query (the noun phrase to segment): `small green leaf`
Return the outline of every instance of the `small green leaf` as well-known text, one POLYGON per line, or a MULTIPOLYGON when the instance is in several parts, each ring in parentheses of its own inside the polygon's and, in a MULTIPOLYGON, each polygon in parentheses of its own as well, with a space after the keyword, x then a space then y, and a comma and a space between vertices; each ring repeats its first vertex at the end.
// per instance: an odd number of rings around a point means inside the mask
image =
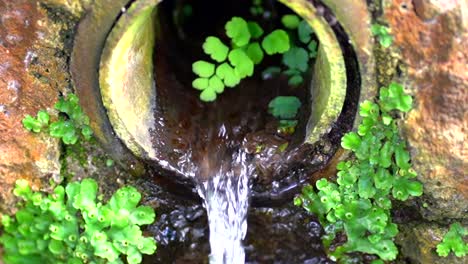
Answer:
POLYGON ((410 157, 409 153, 406 149, 404 144, 400 144, 395 147, 395 160, 398 167, 402 169, 409 169, 411 166, 409 162, 410 161, 410 157))
POLYGON ((291 69, 296 69, 302 72, 306 72, 308 68, 308 61, 309 59, 307 51, 305 49, 297 47, 292 47, 292 48, 287 51, 287 52, 283 54, 283 63, 291 69))
POLYGON ((375 23, 371 25, 371 33, 374 35, 380 35, 382 30, 383 27, 384 29, 384 26, 379 25, 381 24, 375 24, 375 23))
POLYGON ((347 149, 355 151, 358 149, 361 144, 361 139, 357 133, 353 132, 349 132, 342 138, 341 145, 344 149, 347 149))
POLYGON ((381 149, 379 153, 379 165, 384 168, 387 168, 391 166, 392 162, 392 155, 394 150, 393 146, 391 142, 387 141, 381 149))
POLYGON ((200 60, 192 64, 192 69, 194 73, 201 77, 206 78, 210 77, 214 74, 215 70, 215 65, 211 63, 204 61, 200 60))
POLYGON ((84 125, 81 130, 82 134, 86 140, 92 139, 91 138, 93 134, 93 132, 90 126, 86 125, 84 125))
POLYGON ((14 187, 13 193, 15 196, 20 197, 24 199, 28 199, 32 194, 32 191, 27 180, 21 179, 20 179, 15 182, 15 189, 14 187))
POLYGON ((249 44, 247 48, 246 53, 253 62, 255 64, 260 64, 263 59, 264 55, 260 45, 258 42, 254 42, 254 43, 249 44))
POLYGON ((49 132, 50 136, 58 138, 61 138, 64 143, 67 144, 74 144, 76 143, 78 139, 78 135, 76 133, 76 128, 73 122, 69 121, 60 120, 51 124, 49 128, 49 132))
POLYGON ((44 110, 40 110, 37 115, 37 119, 40 123, 42 127, 47 126, 49 123, 50 118, 49 114, 45 111, 44 110))
POLYGON ((131 212, 130 219, 133 224, 138 225, 148 225, 154 222, 155 214, 153 208, 152 208, 148 206, 140 206, 131 212))
POLYGON ((111 243, 107 241, 103 241, 99 243, 97 243, 94 247, 94 254, 99 257, 105 259, 111 263, 117 260, 119 256, 119 252, 113 247, 112 243, 111 243))
POLYGON ((390 190, 393 185, 393 182, 394 178, 387 169, 383 168, 378 168, 376 173, 374 177, 374 181, 376 188, 383 190, 390 190))
POLYGON ((362 120, 361 124, 358 127, 358 134, 361 136, 365 136, 371 129, 375 127, 375 125, 376 121, 373 118, 369 117, 364 117, 362 120))
POLYGON ((394 188, 393 186, 392 194, 394 198, 399 200, 404 201, 408 199, 410 195, 413 196, 419 196, 422 194, 423 188, 421 183, 420 182, 408 180, 408 179, 403 177, 399 177, 394 183, 394 188))
MULTIPOLYGON (((225 61, 227 57, 229 52, 229 48, 225 45, 224 45, 220 39, 216 37, 210 36, 211 37, 207 37, 203 45, 203 49, 206 54, 210 55, 210 57, 214 60, 218 62, 221 62, 225 61)), ((210 77, 208 76, 201 76, 204 77, 210 77)))
POLYGON ((296 29, 299 25, 301 20, 300 19, 297 15, 287 14, 289 15, 284 15, 281 20, 283 25, 287 28, 290 29, 296 29))
POLYGON ((389 35, 383 35, 379 37, 379 42, 383 47, 387 48, 391 46, 393 42, 393 36, 389 35))
POLYGON ((216 76, 211 77, 209 81, 209 85, 210 89, 214 90, 215 92, 219 94, 223 92, 225 86, 223 82, 219 77, 215 75, 216 76))
POLYGON ((64 144, 68 145, 72 145, 77 143, 78 139, 78 136, 75 131, 71 132, 70 130, 70 133, 68 133, 62 136, 62 140, 64 144))
POLYGON ((312 28, 310 26, 307 21, 303 20, 302 20, 298 26, 298 33, 300 41, 305 44, 309 43, 310 39, 311 41, 311 36, 313 32, 312 28))
POLYGON ((140 252, 144 254, 151 255, 156 251, 156 244, 153 238, 147 237, 142 237, 138 242, 138 243, 137 247, 140 252))
POLYGON ((52 239, 50 242, 48 247, 50 251, 51 252, 55 255, 59 255, 64 253, 65 249, 63 242, 56 240, 52 239))
POLYGON ((60 112, 68 114, 71 113, 72 107, 72 106, 71 102, 67 101, 63 98, 60 98, 58 102, 55 104, 54 108, 60 112))
POLYGON ((358 180, 358 190, 359 196, 366 199, 371 198, 375 195, 376 191, 376 190, 373 185, 373 181, 369 174, 364 174, 360 176, 358 180))
POLYGON ((251 34, 252 38, 256 39, 260 38, 263 34, 264 32, 260 25, 257 22, 251 21, 249 23, 248 21, 248 26, 250 34, 251 34))
POLYGON ((244 78, 248 76, 252 76, 254 71, 254 64, 253 62, 243 50, 239 48, 240 49, 235 49, 230 52, 229 55, 229 60, 231 64, 235 67, 234 70, 236 75, 240 78, 244 78))
MULTIPOLYGON (((79 185, 79 193, 75 195, 75 200, 73 206, 77 209, 86 210, 91 208, 95 208, 96 204, 95 200, 96 200, 97 193, 98 189, 98 186, 95 180, 91 179, 84 179, 79 185)), ((70 191, 75 191, 72 189, 67 189, 67 196, 70 191)))
POLYGON ((297 114, 298 111, 301 106, 301 102, 300 101, 297 97, 293 96, 278 96, 271 100, 268 106, 269 110, 269 113, 276 117, 276 118, 283 119, 290 119, 294 118, 297 114))
POLYGON ((225 28, 226 30, 226 34, 231 38, 233 42, 236 46, 241 47, 248 44, 250 40, 251 36, 247 22, 242 18, 238 17, 234 17, 226 24, 225 28))
POLYGON ((109 205, 110 205, 113 211, 120 209, 124 208, 122 209, 133 210, 137 206, 141 199, 141 195, 136 188, 129 186, 125 186, 127 187, 123 187, 116 191, 109 201, 109 205))
POLYGON ((390 125, 393 120, 393 118, 388 114, 384 112, 383 114, 382 112, 382 122, 383 124, 388 126, 389 125, 390 125))
POLYGON ((205 102, 211 102, 215 101, 217 96, 215 91, 212 89, 204 89, 200 95, 200 99, 205 102))
POLYGON ((201 90, 205 90, 209 85, 209 79, 207 78, 197 78, 192 82, 192 86, 196 89, 201 90))
POLYGON ((22 121, 23 126, 29 131, 33 131, 33 132, 37 133, 41 132, 42 127, 41 122, 40 122, 31 116, 30 115, 26 115, 24 119, 22 121))
POLYGON ((303 81, 303 77, 301 75, 297 74, 298 75, 293 75, 293 76, 289 78, 288 83, 289 85, 293 86, 297 86, 302 84, 304 80, 303 81))
POLYGON ((382 106, 384 110, 389 111, 394 110, 398 110, 404 112, 408 112, 412 107, 412 97, 408 95, 404 92, 403 86, 397 83, 391 83, 388 88, 382 88, 380 94, 380 99, 382 102, 382 106))
POLYGON ((281 54, 284 53, 290 49, 289 37, 287 33, 283 30, 275 30, 265 37, 262 42, 262 46, 265 51, 268 55, 272 55, 277 53, 281 54))
POLYGON ((127 257, 127 263, 130 264, 137 264, 141 263, 142 259, 142 255, 141 254, 136 248, 133 247, 129 249, 127 257))
POLYGON ((398 249, 395 245, 393 241, 389 240, 382 240, 384 241, 380 241, 376 246, 377 250, 376 253, 381 259, 386 260, 395 260, 398 254, 398 249))
POLYGON ((376 24, 372 24, 371 29, 372 34, 378 38, 380 44, 385 48, 386 48, 390 47, 393 42, 393 37, 394 36, 390 35, 390 31, 388 27, 382 25, 376 24))
POLYGON ((219 65, 216 70, 216 75, 224 81, 225 86, 230 87, 234 87, 240 83, 240 79, 236 74, 233 68, 227 63, 222 63, 224 64, 219 65))
POLYGON ((370 117, 375 118, 377 117, 379 113, 379 109, 378 105, 368 100, 365 100, 360 106, 359 115, 363 117, 370 117))

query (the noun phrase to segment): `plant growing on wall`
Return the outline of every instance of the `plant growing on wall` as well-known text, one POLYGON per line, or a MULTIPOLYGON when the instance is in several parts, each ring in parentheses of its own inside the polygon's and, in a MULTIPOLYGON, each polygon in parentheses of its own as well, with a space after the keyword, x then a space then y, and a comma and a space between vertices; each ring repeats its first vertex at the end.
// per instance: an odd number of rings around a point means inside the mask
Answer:
POLYGON ((124 263, 119 257, 126 254, 127 263, 132 264, 140 263, 142 259, 142 254, 153 254, 156 249, 156 244, 153 238, 143 236, 139 227, 153 223, 155 216, 154 210, 147 206, 138 206, 142 195, 133 187, 124 187, 116 191, 107 203, 103 203, 98 193, 98 185, 93 179, 86 179, 80 182, 69 183, 65 188, 61 186, 56 187, 53 193, 47 195, 40 192, 33 192, 26 180, 17 180, 14 194, 22 200, 19 205, 19 209, 14 216, 1 215, 1 224, 4 230, 0 242, 4 248, 4 260, 6 264, 63 263, 71 264, 92 263, 124 263))
POLYGON ((50 116, 48 112, 44 110, 40 110, 35 118, 28 114, 22 121, 23 125, 27 130, 37 133, 44 131, 48 133, 50 136, 61 139, 64 144, 75 144, 81 136, 88 141, 91 138, 93 133, 89 125, 89 118, 84 113, 79 103, 78 96, 71 94, 66 98, 60 98, 54 107, 59 113, 59 119, 50 123, 50 116))
POLYGON ((437 245, 437 249, 436 250, 438 255, 442 257, 447 257, 452 251, 456 257, 464 257, 468 252, 468 243, 465 242, 468 235, 468 230, 461 225, 462 224, 458 223, 453 223, 450 227, 449 231, 445 235, 441 243, 437 245))
POLYGON ((413 196, 420 196, 422 192, 422 184, 414 179, 418 174, 411 168, 410 156, 405 143, 400 137, 398 132, 397 121, 394 117, 399 112, 407 112, 411 109, 412 99, 409 95, 405 94, 402 85, 393 82, 388 87, 381 88, 378 102, 365 101, 360 106, 359 114, 363 119, 356 132, 349 132, 342 139, 341 144, 343 148, 351 151, 355 155, 353 160, 340 162, 337 166, 338 171, 335 183, 326 179, 318 180, 314 186, 308 185, 303 188, 301 195, 295 198, 295 204, 318 216, 321 223, 324 227, 326 233, 323 238, 324 245, 328 248, 338 234, 345 234, 348 240, 328 254, 337 259, 344 257, 346 253, 357 251, 376 255, 383 260, 394 260, 399 252, 392 240, 398 232, 397 225, 391 221, 392 199, 404 201, 413 196))
POLYGON ((390 29, 387 27, 386 26, 374 23, 371 27, 371 31, 374 36, 376 36, 380 44, 385 48, 387 48, 391 46, 393 42, 393 37, 390 33, 390 29))

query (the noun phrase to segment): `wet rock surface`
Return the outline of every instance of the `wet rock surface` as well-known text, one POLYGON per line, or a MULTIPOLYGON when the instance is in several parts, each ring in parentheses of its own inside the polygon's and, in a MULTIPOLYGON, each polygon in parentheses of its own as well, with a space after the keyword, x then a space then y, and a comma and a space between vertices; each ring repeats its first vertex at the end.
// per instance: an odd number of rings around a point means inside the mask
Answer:
POLYGON ((468 126, 467 110, 468 92, 468 78, 466 64, 468 60, 468 31, 466 13, 466 4, 461 1, 442 1, 420 0, 414 1, 395 0, 387 2, 384 15, 391 27, 395 40, 395 45, 401 49, 402 61, 407 67, 409 87, 414 90, 415 106, 404 125, 404 131, 412 149, 412 160, 415 169, 419 174, 419 178, 424 184, 424 201, 428 206, 422 209, 423 216, 430 220, 448 218, 466 218, 468 210, 468 177, 466 173, 468 166, 468 153, 466 147, 466 130, 468 126))
MULTIPOLYGON (((323 231, 321 227, 314 217, 305 213, 302 208, 294 207, 291 202, 280 207, 270 208, 251 208, 248 215, 249 228, 244 244, 246 251, 246 263, 276 263, 280 264, 299 263, 313 263, 317 264, 334 263, 325 256, 320 237, 323 231)), ((145 256, 143 263, 147 264, 160 263, 184 263, 191 264, 208 263, 208 256, 210 252, 208 222, 205 210, 200 203, 181 199, 146 181, 140 185, 145 192, 154 194, 146 197, 146 203, 155 207, 158 215, 156 222, 147 229, 148 235, 153 235, 158 242, 158 252, 153 256, 145 256)))

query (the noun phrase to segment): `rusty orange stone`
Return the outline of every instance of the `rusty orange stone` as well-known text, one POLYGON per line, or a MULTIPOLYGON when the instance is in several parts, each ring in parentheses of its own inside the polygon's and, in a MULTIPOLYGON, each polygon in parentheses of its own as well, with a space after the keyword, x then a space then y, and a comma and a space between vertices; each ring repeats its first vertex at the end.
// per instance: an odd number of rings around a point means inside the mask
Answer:
POLYGON ((44 22, 46 18, 35 1, 20 0, 16 1, 0 0, 0 148, 0 211, 8 210, 14 201, 11 191, 15 181, 20 178, 28 179, 34 186, 39 187, 42 182, 46 183, 50 177, 59 174, 58 159, 59 154, 57 142, 26 131, 22 126, 21 121, 27 113, 33 115, 40 109, 51 108, 57 99, 58 91, 50 84, 40 82, 35 76, 34 64, 39 63, 41 55, 37 45, 47 33, 44 22))
POLYGON ((429 206, 425 214, 429 219, 452 218, 467 218, 466 212, 468 208, 468 152, 467 147, 468 107, 468 76, 467 72, 468 58, 468 32, 466 12, 466 2, 453 0, 445 1, 415 0, 416 1, 393 0, 390 6, 386 9, 385 16, 391 26, 395 41, 395 45, 399 47, 402 54, 402 58, 408 67, 408 73, 411 85, 414 90, 415 108, 409 115, 405 127, 406 135, 411 145, 413 162, 425 187, 425 195, 429 206))

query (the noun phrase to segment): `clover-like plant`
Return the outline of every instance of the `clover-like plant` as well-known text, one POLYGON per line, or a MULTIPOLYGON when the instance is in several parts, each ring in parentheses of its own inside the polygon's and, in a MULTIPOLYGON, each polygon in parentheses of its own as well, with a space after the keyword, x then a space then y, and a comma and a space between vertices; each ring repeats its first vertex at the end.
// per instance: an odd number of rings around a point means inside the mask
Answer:
POLYGON ((387 48, 391 46, 393 42, 393 37, 390 33, 390 29, 387 27, 383 25, 377 24, 376 23, 371 25, 371 31, 374 36, 376 36, 379 42, 383 47, 387 48))
POLYGON ((155 216, 154 210, 147 206, 138 206, 142 195, 133 187, 123 187, 113 194, 108 203, 104 204, 98 196, 98 185, 93 179, 86 179, 80 182, 69 183, 65 188, 61 186, 56 187, 53 193, 47 195, 40 192, 33 192, 26 180, 17 180, 14 194, 22 200, 15 215, 11 216, 5 215, 1 216, 1 224, 4 228, 0 241, 4 249, 4 263, 9 264, 39 264, 43 263, 72 264, 91 263, 102 264, 106 263, 113 264, 124 263, 120 257, 126 255, 126 263, 133 264, 142 262, 142 254, 153 254, 156 249, 156 244, 153 238, 143 236, 140 227, 153 223, 155 216))
POLYGON ((91 138, 93 133, 89 125, 89 118, 84 113, 79 103, 78 97, 71 93, 66 99, 62 98, 54 105, 55 109, 59 111, 59 120, 50 123, 50 116, 48 112, 44 110, 40 110, 35 118, 28 114, 22 121, 24 127, 28 130, 37 133, 44 131, 50 134, 50 136, 61 139, 64 144, 76 144, 81 134, 87 141, 91 138))
POLYGON ((306 20, 301 20, 297 15, 290 14, 282 16, 282 24, 288 31, 290 36, 294 36, 290 42, 290 47, 287 52, 283 53, 282 60, 283 65, 287 67, 284 71, 280 67, 274 66, 267 68, 262 74, 264 79, 268 78, 275 74, 283 73, 289 77, 289 85, 293 86, 297 86, 303 83, 305 75, 309 69, 310 65, 310 60, 317 56, 317 42, 312 37, 314 32, 306 20))
POLYGON ((437 249, 436 250, 438 255, 442 257, 447 257, 452 251, 456 257, 464 257, 468 252, 468 243, 465 242, 468 235, 468 230, 461 225, 461 224, 457 222, 450 225, 449 231, 445 235, 441 243, 437 245, 437 249))
POLYGON ((264 31, 258 23, 251 21, 247 21, 239 17, 234 17, 225 24, 226 35, 230 38, 231 43, 228 47, 220 38, 213 36, 207 37, 203 45, 204 53, 208 55, 214 62, 200 60, 193 63, 192 68, 193 72, 198 76, 192 83, 193 87, 201 91, 200 98, 202 101, 209 102, 216 100, 217 95, 224 92, 225 87, 233 88, 239 84, 242 79, 249 77, 253 75, 255 65, 260 64, 264 58, 265 53, 269 55, 273 54, 286 52, 289 48, 289 38, 286 32, 282 30, 276 30, 267 35, 260 43, 260 38, 264 35, 264 31))
POLYGON ((398 133, 397 121, 393 117, 396 111, 406 112, 410 110, 412 101, 411 97, 405 94, 401 85, 394 83, 381 89, 378 103, 364 101, 360 106, 359 114, 363 119, 356 132, 349 132, 342 139, 341 144, 343 148, 352 151, 355 157, 353 160, 340 162, 337 166, 338 171, 335 183, 325 179, 318 180, 315 187, 308 185, 303 188, 301 195, 295 198, 295 204, 303 206, 306 210, 317 215, 326 232, 323 241, 325 246, 329 246, 338 233, 345 233, 348 241, 329 254, 335 258, 343 258, 346 253, 356 251, 377 255, 381 260, 394 260, 399 253, 392 239, 398 234, 397 224, 392 223, 390 211, 392 204, 392 199, 404 201, 413 196, 420 196, 422 192, 422 184, 414 179, 418 174, 411 168, 410 156, 405 143, 400 137, 398 133))

